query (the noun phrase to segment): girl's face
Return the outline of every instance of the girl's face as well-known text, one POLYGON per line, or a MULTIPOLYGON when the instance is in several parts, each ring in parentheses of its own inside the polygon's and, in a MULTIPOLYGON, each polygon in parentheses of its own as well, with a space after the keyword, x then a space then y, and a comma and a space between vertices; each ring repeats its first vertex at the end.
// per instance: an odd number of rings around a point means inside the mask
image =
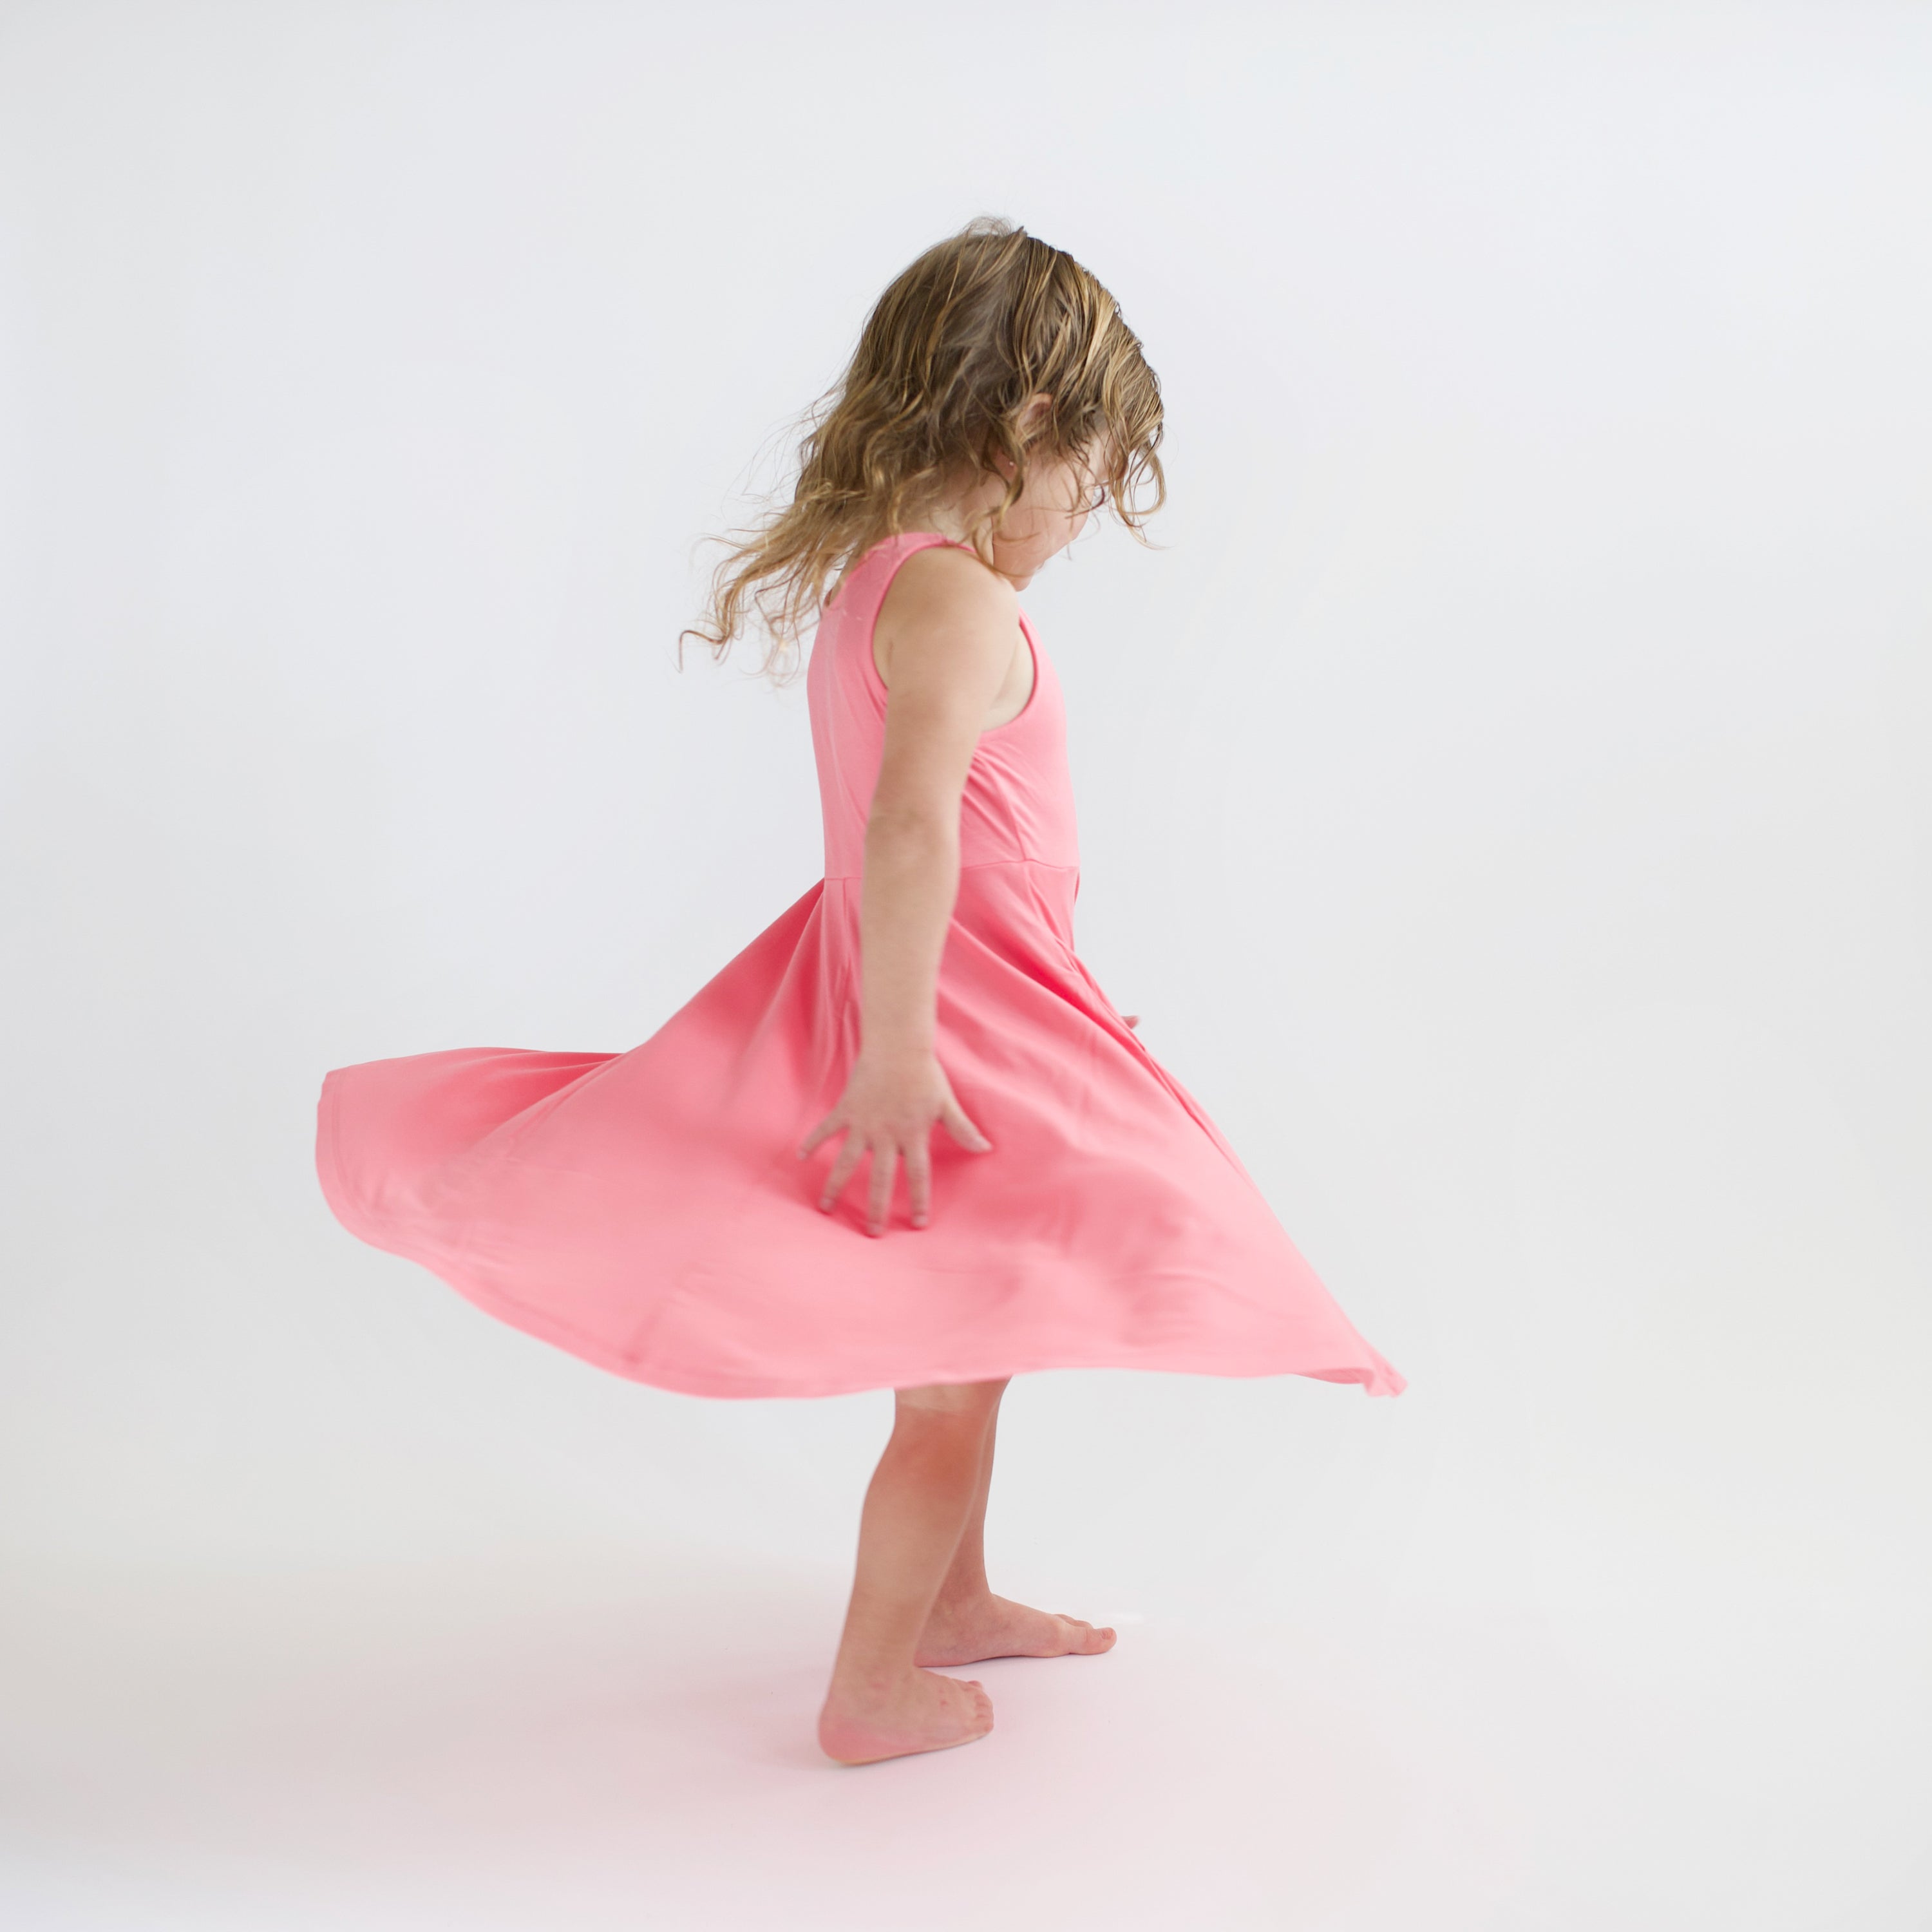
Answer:
POLYGON ((1105 489, 1095 479, 1096 466, 1091 455, 1037 456, 1029 461, 1027 481, 1019 500, 1008 512, 992 544, 996 568, 1020 588, 1024 589, 1044 564, 1078 537, 1090 514, 1105 502, 1105 489))

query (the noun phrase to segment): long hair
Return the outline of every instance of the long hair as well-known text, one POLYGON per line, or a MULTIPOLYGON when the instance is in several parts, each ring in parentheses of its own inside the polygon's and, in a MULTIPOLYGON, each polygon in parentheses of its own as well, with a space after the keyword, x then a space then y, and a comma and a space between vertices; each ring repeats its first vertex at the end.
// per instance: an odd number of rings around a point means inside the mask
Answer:
POLYGON ((1163 416, 1159 383, 1110 292, 1072 256, 1001 220, 983 217, 922 254, 888 286, 867 320, 850 364, 834 388, 806 416, 791 500, 754 529, 728 538, 704 620, 688 631, 722 658, 739 634, 755 626, 766 634, 761 671, 782 679, 834 574, 875 543, 911 526, 957 479, 998 473, 994 459, 1003 454, 1012 467, 1004 494, 966 534, 989 566, 992 540, 1025 487, 1030 457, 1076 457, 1088 465, 1119 519, 1137 536, 1166 494, 1158 455, 1163 416), (1052 409, 1029 423, 1028 403, 1044 393, 1052 409))

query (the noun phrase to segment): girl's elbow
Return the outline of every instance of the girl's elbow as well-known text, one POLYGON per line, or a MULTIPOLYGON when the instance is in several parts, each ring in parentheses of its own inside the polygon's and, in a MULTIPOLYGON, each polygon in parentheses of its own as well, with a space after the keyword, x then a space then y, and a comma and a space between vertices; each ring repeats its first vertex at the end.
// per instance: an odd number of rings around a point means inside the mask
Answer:
POLYGON ((957 842, 957 810, 950 814, 925 805, 887 805, 875 808, 868 816, 866 835, 868 844, 915 845, 944 853, 957 842))

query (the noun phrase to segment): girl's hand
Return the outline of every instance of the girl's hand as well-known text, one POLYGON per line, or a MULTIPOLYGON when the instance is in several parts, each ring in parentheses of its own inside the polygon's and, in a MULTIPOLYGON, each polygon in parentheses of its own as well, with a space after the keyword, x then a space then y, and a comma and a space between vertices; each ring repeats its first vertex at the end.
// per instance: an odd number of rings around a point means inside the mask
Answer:
POLYGON ((931 1219, 930 1133, 935 1120, 943 1124, 958 1144, 974 1151, 990 1151, 991 1144, 963 1112, 936 1058, 930 1054, 890 1063, 870 1062, 862 1050, 838 1102, 808 1135, 797 1151, 802 1160, 830 1135, 842 1131, 846 1136, 827 1177, 818 1206, 829 1212, 866 1153, 872 1155, 866 1219, 868 1234, 882 1235, 889 1220, 897 1166, 903 1158, 907 1172, 912 1226, 923 1228, 931 1219))

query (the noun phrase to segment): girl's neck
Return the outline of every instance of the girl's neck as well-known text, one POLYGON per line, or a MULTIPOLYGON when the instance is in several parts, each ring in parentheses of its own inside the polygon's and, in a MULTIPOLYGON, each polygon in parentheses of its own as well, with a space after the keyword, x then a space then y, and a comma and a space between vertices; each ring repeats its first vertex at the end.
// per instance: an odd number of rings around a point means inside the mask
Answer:
MULTIPOLYGON (((974 531, 982 526, 986 516, 1004 500, 1006 486, 996 475, 962 480, 928 500, 920 514, 920 526, 956 542, 972 544, 974 531)), ((1000 544, 994 544, 994 568, 1018 589, 1024 589, 1033 572, 1022 578, 1004 567, 1000 544)))

